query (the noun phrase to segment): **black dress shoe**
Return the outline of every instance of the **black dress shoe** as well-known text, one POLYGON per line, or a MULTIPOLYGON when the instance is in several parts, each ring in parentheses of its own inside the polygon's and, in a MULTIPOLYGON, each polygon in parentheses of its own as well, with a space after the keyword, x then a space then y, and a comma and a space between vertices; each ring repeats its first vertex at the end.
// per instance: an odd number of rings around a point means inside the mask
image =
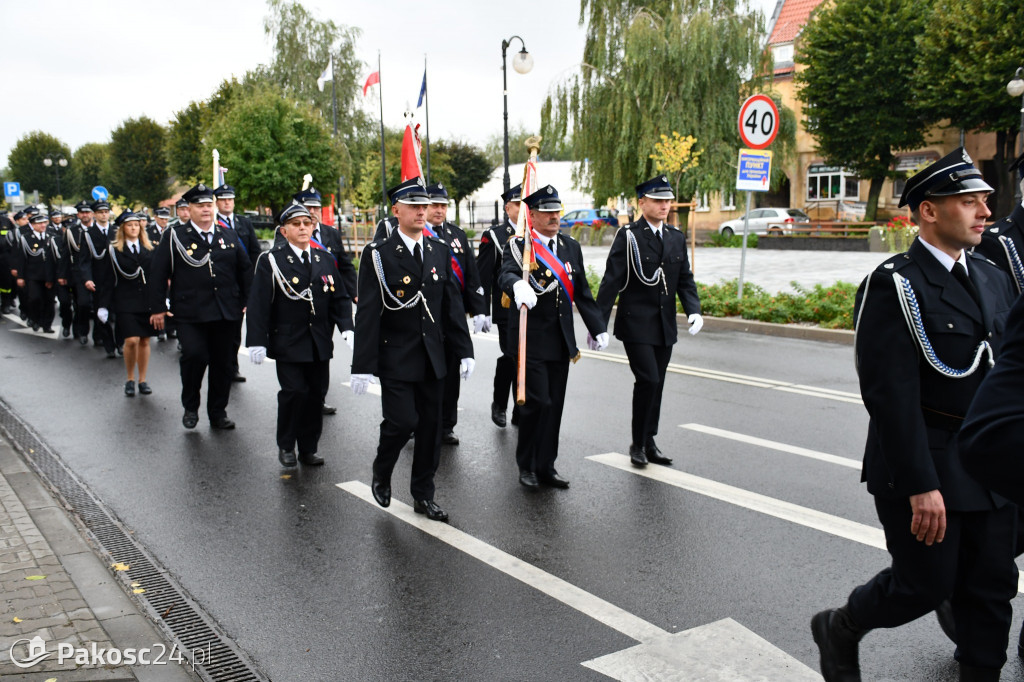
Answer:
POLYGON ((644 454, 648 462, 656 464, 668 466, 672 464, 673 460, 663 455, 656 445, 651 444, 644 447, 644 454))
POLYGON ((235 423, 224 415, 223 417, 211 418, 211 427, 215 429, 224 430, 235 429, 235 423))
POLYGON ((71 333, 70 329, 67 327, 62 327, 61 334, 63 338, 69 338, 71 333))
POLYGON ((391 492, 390 481, 385 481, 374 474, 371 485, 371 489, 374 499, 380 506, 385 508, 390 505, 391 497, 391 492))
POLYGON ((335 415, 337 412, 337 408, 324 403, 322 406, 322 415, 335 415))
POLYGON ((416 500, 414 503, 414 512, 421 514, 425 514, 429 520, 448 522, 448 514, 443 510, 432 500, 416 500))
POLYGON ((42 328, 43 333, 49 334, 53 334, 54 332, 53 328, 50 326, 46 326, 42 328))
POLYGON ((144 395, 148 395, 152 393, 152 389, 149 387, 147 382, 139 382, 138 387, 138 392, 144 395))
POLYGON ((231 380, 234 382, 243 383, 241 382, 246 382, 246 377, 237 372, 237 370, 231 380))
POLYGON ((442 444, 449 445, 457 445, 461 442, 453 431, 446 431, 442 437, 442 444))
POLYGON ((38 332, 40 329, 40 325, 36 323, 32 323, 31 327, 34 332, 38 332))
POLYGON ((293 467, 297 466, 296 456, 294 450, 279 449, 278 457, 280 464, 284 467, 293 467))
POLYGON ((188 429, 192 429, 195 428, 198 422, 198 413, 194 411, 185 410, 182 420, 183 425, 188 429))
POLYGON ((116 359, 117 355, 115 351, 111 350, 106 352, 106 357, 109 359, 116 359))
POLYGON ((519 478, 519 482, 524 486, 531 489, 535 489, 539 488, 538 478, 534 472, 527 470, 520 470, 519 478))
POLYGON ((649 463, 642 447, 638 445, 631 444, 629 448, 629 455, 631 464, 637 467, 644 467, 649 463))
POLYGON ((82 336, 78 338, 80 344, 84 346, 88 344, 88 337, 86 336, 82 336))
POLYGON ((520 422, 520 415, 519 406, 515 405, 512 410, 510 422, 512 426, 518 426, 520 422))
POLYGON ((950 600, 946 599, 934 610, 941 629, 954 644, 957 644, 955 624, 950 600))
POLYGON ((123 348, 119 345, 116 349, 116 355, 120 357, 123 357, 123 348))
POLYGON ((820 652, 820 666, 825 682, 861 682, 858 657, 858 643, 867 631, 856 626, 850 618, 845 607, 821 611, 813 617, 811 623, 812 634, 820 652))
POLYGON ((500 406, 496 403, 491 403, 491 418, 493 423, 500 428, 506 428, 506 419, 505 408, 500 406))
POLYGON ((322 465, 326 462, 324 459, 315 453, 300 453, 298 456, 298 461, 305 465, 317 466, 322 465))
POLYGON ((565 489, 569 488, 569 481, 561 476, 556 472, 550 473, 552 474, 536 476, 539 484, 550 487, 565 489))
POLYGON ((130 397, 134 397, 136 393, 135 384, 134 380, 127 380, 124 387, 124 392, 126 396, 130 397))

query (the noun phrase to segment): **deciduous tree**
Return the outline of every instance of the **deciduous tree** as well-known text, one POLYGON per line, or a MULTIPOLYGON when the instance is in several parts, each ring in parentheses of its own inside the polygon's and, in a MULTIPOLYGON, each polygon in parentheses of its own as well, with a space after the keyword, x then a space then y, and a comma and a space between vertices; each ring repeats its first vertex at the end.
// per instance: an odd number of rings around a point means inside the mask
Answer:
POLYGON ((88 143, 81 146, 76 150, 69 166, 69 172, 70 188, 68 195, 91 200, 91 191, 93 187, 109 184, 104 174, 109 153, 109 143, 88 143))
MULTIPOLYGON (((56 137, 41 131, 33 131, 21 137, 10 151, 8 159, 9 180, 19 182, 25 195, 38 190, 45 202, 57 194, 57 179, 53 167, 44 167, 43 160, 47 155, 54 156, 63 155, 70 163, 72 159, 70 148, 56 137)), ((68 194, 68 189, 62 185, 61 191, 68 194)))
POLYGON ((112 133, 104 176, 109 180, 111 193, 123 196, 133 204, 139 203, 153 207, 167 197, 169 192, 167 162, 165 154, 166 142, 166 132, 162 126, 144 115, 138 119, 128 119, 118 126, 112 133))

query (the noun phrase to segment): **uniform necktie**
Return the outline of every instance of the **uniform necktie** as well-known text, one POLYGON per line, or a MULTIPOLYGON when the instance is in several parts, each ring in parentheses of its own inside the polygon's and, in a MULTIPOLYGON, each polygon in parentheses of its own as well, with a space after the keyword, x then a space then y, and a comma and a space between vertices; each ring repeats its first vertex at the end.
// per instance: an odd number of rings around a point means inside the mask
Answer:
POLYGON ((133 244, 132 244, 130 248, 131 248, 131 252, 134 256, 138 254, 137 245, 133 244))
POLYGON ((954 264, 951 272, 958 281, 967 291, 978 305, 981 306, 980 294, 971 280, 965 266, 959 261, 954 264))
POLYGON ((418 264, 422 265, 422 253, 421 246, 419 242, 417 242, 414 247, 413 254, 418 264))
POLYGON ((548 244, 549 248, 552 254, 553 255, 557 257, 556 248, 556 241, 553 237, 552 239, 550 239, 548 244))
POLYGON ((313 234, 313 238, 315 241, 320 242, 321 240, 320 241, 319 229, 315 229, 313 234))
POLYGON ((212 230, 211 230, 205 234, 208 245, 212 246, 212 242, 213 236, 212 230))

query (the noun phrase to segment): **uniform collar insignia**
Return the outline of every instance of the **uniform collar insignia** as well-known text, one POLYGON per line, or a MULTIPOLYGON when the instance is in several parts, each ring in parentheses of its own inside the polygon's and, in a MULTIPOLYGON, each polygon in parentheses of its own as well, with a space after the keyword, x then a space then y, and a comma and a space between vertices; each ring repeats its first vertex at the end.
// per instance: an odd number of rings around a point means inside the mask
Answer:
POLYGON ((892 263, 885 263, 884 266, 886 269, 890 269, 894 268, 894 264, 892 263))
POLYGON ((998 234, 1000 229, 1001 228, 996 227, 992 227, 990 231, 994 234, 998 234))

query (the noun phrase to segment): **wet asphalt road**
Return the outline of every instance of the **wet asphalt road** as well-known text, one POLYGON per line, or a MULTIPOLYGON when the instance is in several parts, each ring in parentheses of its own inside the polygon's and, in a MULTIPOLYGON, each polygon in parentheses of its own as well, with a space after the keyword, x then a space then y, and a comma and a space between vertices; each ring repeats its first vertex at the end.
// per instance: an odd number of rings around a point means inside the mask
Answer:
MULTIPOLYGON (((0 320, 0 396, 31 424, 77 474, 273 680, 607 680, 580 663, 634 646, 637 642, 335 486, 353 480, 368 484, 380 416, 379 397, 352 395, 347 387, 349 350, 338 341, 329 400, 340 412, 326 419, 320 451, 328 465, 289 472, 278 466, 274 439, 276 377, 272 364, 241 366, 249 382, 234 386, 228 412, 238 430, 211 432, 202 407, 197 430, 182 429, 175 343, 155 343, 149 379, 154 395, 129 399, 123 396, 123 365, 90 346, 15 332, 19 325, 0 320)), ((517 484, 514 428, 498 429, 489 420, 490 389, 498 343, 494 335, 476 339, 477 370, 463 389, 457 446, 443 449, 436 501, 451 514, 452 526, 673 634, 729 617, 815 670, 818 655, 807 626, 814 611, 842 603, 850 590, 885 566, 887 555, 878 549, 586 459, 595 454, 628 451, 631 375, 626 364, 586 356, 571 369, 558 468, 573 487, 530 493, 517 484)), ((868 419, 862 405, 749 383, 755 377, 856 394, 851 347, 727 332, 704 332, 677 344, 672 363, 739 375, 714 378, 669 373, 658 445, 676 461, 673 469, 875 527, 879 524, 855 469, 678 427, 694 423, 858 460, 868 419)), ((870 633, 861 644, 864 679, 956 680, 951 646, 930 616, 895 631, 870 633)), ((410 446, 395 471, 394 498, 411 505, 408 489, 410 446)), ((1024 679, 1016 654, 1017 617, 1003 679, 1024 679)), ((608 357, 625 357, 613 338, 608 357)), ((729 657, 729 650, 710 649, 709 658, 729 657)))

